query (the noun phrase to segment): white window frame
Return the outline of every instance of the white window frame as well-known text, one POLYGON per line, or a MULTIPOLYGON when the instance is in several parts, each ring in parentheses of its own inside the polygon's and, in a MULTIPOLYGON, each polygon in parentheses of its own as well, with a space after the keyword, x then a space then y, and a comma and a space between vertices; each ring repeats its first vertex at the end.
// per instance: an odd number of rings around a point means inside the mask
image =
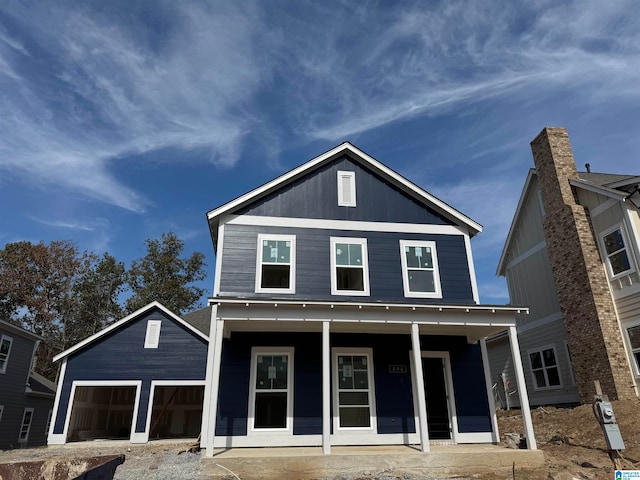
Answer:
POLYGON ((437 254, 436 241, 403 240, 400 240, 400 250, 403 282, 404 294, 405 297, 418 298, 442 298, 442 293, 437 254), (409 269, 407 262, 405 248, 408 247, 426 247, 431 248, 432 252, 434 283, 435 288, 434 292, 414 292, 410 290, 409 275, 409 269))
POLYGON ((631 357, 630 361, 632 365, 635 378, 636 377, 640 377, 640 365, 635 355, 636 352, 640 352, 640 348, 633 348, 629 334, 628 330, 634 328, 640 328, 640 321, 634 321, 634 322, 627 324, 623 326, 624 330, 624 337, 628 347, 628 351, 631 357))
MULTIPOLYGON (((296 235, 259 234, 257 240, 256 270, 255 293, 270 293, 295 294, 296 264, 296 235), (265 288, 261 287, 262 279, 263 251, 262 243, 269 240, 280 241, 289 241, 291 244, 290 248, 289 277, 289 288, 265 288)), ((279 265, 285 265, 283 262, 279 265)))
POLYGON ((377 419, 375 393, 373 355, 372 348, 347 348, 337 347, 332 349, 333 377, 333 430, 334 434, 358 432, 377 432, 377 419), (339 387, 338 370, 338 356, 365 356, 367 359, 368 367, 367 371, 368 377, 368 393, 370 417, 369 427, 340 427, 339 404, 339 395, 340 391, 339 387))
POLYGON ((529 361, 529 365, 532 378, 532 387, 537 391, 561 389, 563 385, 559 359, 555 345, 547 345, 527 350, 527 356, 529 361), (546 386, 538 387, 536 379, 535 372, 541 369, 534 369, 532 365, 531 355, 535 353, 540 353, 542 362, 542 371, 544 375, 546 386), (546 366, 544 363, 544 357, 543 352, 547 350, 552 350, 556 362, 555 366, 546 366), (550 385, 547 370, 549 368, 556 368, 558 373, 558 377, 559 385, 550 385))
MULTIPOLYGON (((367 238, 337 237, 330 237, 331 259, 331 291, 332 295, 354 296, 370 296, 370 291, 368 259, 367 238), (337 276, 336 243, 357 244, 362 247, 362 252, 363 266, 348 266, 345 268, 362 268, 363 272, 363 290, 339 290, 337 287, 337 276)), ((345 266, 339 266, 342 268, 345 266)))
POLYGON ((338 206, 351 207, 356 207, 356 194, 355 171, 338 171, 337 174, 338 206), (348 180, 348 186, 351 195, 351 199, 345 199, 342 188, 344 180, 348 180))
POLYGON ((250 376, 249 409, 247 417, 248 429, 250 435, 276 435, 286 433, 293 434, 293 429, 294 375, 294 347, 252 347, 251 356, 250 376), (287 389, 268 390, 272 392, 283 392, 287 393, 286 424, 286 428, 256 428, 254 414, 256 393, 260 391, 256 388, 257 366, 257 359, 258 355, 288 355, 287 380, 287 389))
POLYGON ((5 374, 10 356, 13 340, 13 338, 7 335, 2 335, 0 338, 0 347, 6 341, 10 342, 9 343, 9 347, 5 357, 3 365, 0 368, 0 374, 5 374))
POLYGON ((23 412, 23 416, 22 418, 20 430, 19 429, 18 443, 26 445, 28 442, 30 431, 31 426, 33 423, 33 418, 35 413, 34 408, 26 407, 23 412), (29 412, 31 413, 30 418, 28 424, 25 424, 26 417, 29 412), (26 432, 23 439, 23 432, 26 426, 26 432))
POLYGON ((606 266, 607 273, 611 281, 627 276, 636 271, 634 258, 631 250, 629 241, 623 223, 619 223, 614 226, 600 233, 600 241, 602 253, 602 257, 606 266), (623 249, 625 253, 629 264, 629 269, 614 275, 610 260, 610 256, 622 251, 623 249), (621 237, 623 242, 623 248, 611 254, 607 253, 605 241, 605 237, 618 230, 620 230, 621 237))
POLYGON ((49 431, 50 429, 53 411, 52 409, 49 409, 45 430, 45 435, 49 436, 49 431))
POLYGON ((159 341, 161 329, 161 320, 148 320, 147 324, 144 347, 146 349, 157 349, 159 345, 159 341))

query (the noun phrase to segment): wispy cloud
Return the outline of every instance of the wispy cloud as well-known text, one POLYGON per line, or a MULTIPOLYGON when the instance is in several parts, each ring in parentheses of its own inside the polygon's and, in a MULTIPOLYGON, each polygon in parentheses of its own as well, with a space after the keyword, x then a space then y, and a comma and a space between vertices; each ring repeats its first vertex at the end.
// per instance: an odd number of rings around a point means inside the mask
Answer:
POLYGON ((33 221, 46 226, 56 228, 74 230, 87 231, 91 232, 97 230, 101 230, 109 226, 109 222, 105 219, 99 219, 86 222, 53 220, 53 221, 36 217, 32 215, 26 215, 33 221))
POLYGON ((117 3, 42 3, 30 8, 16 3, 0 5, 0 111, 0 168, 30 182, 66 188, 96 200, 137 212, 147 209, 150 201, 113 173, 114 162, 141 161, 142 154, 168 148, 209 152, 198 157, 222 167, 233 167, 248 144, 257 145, 263 161, 280 170, 279 151, 293 139, 299 144, 315 140, 337 140, 409 119, 440 116, 457 108, 491 99, 506 99, 529 105, 550 91, 579 91, 582 101, 595 105, 602 101, 627 103, 640 101, 640 84, 635 66, 640 63, 639 11, 631 0, 615 2, 489 2, 477 3, 454 0, 434 6, 420 2, 308 4, 293 2, 140 3, 121 10, 117 3))

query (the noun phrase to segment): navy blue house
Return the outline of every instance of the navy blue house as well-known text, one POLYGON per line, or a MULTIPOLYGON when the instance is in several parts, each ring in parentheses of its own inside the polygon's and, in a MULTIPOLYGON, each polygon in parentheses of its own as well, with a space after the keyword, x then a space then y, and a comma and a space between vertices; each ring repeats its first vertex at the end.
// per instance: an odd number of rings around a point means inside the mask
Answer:
POLYGON ((100 438, 128 439, 133 443, 143 443, 155 438, 198 437, 201 427, 208 339, 198 323, 185 321, 157 302, 153 302, 56 356, 53 361, 62 361, 48 444, 56 444, 100 438))
MULTIPOLYGON (((274 180, 207 213, 216 256, 215 291, 210 299, 211 319, 201 441, 209 456, 217 448, 249 446, 322 446, 325 454, 335 445, 420 444, 426 452, 431 442, 458 443, 497 442, 498 436, 484 338, 507 331, 514 352, 518 352, 514 315, 524 309, 479 304, 470 241, 482 228, 473 220, 436 198, 349 143, 344 143, 274 180)), ((535 448, 519 354, 514 356, 530 448, 535 448)))

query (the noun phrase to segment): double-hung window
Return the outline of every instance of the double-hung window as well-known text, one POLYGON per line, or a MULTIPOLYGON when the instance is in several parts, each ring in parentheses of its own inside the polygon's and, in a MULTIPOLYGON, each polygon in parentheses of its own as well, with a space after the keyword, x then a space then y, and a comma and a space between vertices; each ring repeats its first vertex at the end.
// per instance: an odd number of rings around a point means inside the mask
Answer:
POLYGON ((5 373, 6 371, 12 344, 12 338, 3 334, 0 339, 0 373, 5 373))
POLYGON ((332 288, 331 293, 334 295, 348 295, 369 296, 369 280, 368 263, 367 244, 366 239, 358 238, 331 237, 331 274, 332 288))
POLYGON ((257 259, 256 292, 275 293, 295 293, 295 236, 279 235, 264 235, 260 234, 258 238, 257 259))
POLYGON ((557 387, 561 386, 559 367, 556 358, 555 348, 551 347, 544 347, 538 350, 528 352, 529 356, 531 369, 535 384, 535 389, 541 389, 557 387))
POLYGON ((611 279, 616 278, 632 271, 633 270, 625 243, 625 238, 621 226, 615 228, 604 233, 602 237, 608 272, 611 279))
POLYGON ((334 391, 334 429, 374 429, 375 418, 373 392, 373 375, 370 349, 358 349, 342 350, 334 349, 334 376, 335 380, 334 391))
POLYGON ((440 298, 442 297, 435 242, 431 241, 400 240, 400 244, 403 279, 403 284, 405 297, 440 298))
POLYGON ((32 408, 25 408, 24 410, 18 442, 25 445, 28 441, 30 429, 33 417, 34 409, 32 408))
POLYGON ((287 347, 253 347, 252 352, 252 366, 250 378, 251 383, 249 412, 250 426, 253 431, 290 431, 292 426, 293 402, 293 348, 287 347))

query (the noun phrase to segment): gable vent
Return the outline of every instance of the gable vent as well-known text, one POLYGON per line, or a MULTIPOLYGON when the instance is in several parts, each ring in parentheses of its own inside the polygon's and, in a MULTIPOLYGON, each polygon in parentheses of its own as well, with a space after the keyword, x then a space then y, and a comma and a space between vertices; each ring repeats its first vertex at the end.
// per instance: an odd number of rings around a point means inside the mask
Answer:
POLYGON ((356 204, 355 172, 351 171, 337 171, 338 193, 338 206, 356 207, 356 204))

